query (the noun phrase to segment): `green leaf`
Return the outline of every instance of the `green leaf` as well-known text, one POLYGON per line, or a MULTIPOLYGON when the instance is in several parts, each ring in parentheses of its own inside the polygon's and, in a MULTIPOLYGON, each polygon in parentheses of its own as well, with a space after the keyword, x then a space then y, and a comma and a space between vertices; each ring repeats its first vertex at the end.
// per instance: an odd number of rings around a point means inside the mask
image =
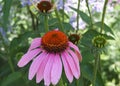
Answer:
MULTIPOLYGON (((110 27, 104 23, 104 31, 107 32, 111 33, 113 36, 114 34, 110 27)), ((100 28, 102 28, 102 23, 100 22, 96 22, 94 25, 100 28)))
POLYGON ((90 49, 86 48, 87 49, 81 52, 83 59, 82 58, 82 63, 86 63, 90 62, 94 60, 94 56, 90 51, 90 49))
MULTIPOLYGON (((87 64, 83 65, 82 63, 81 68, 82 76, 92 82, 94 75, 94 69, 92 65, 91 64, 87 64)), ((101 75, 98 71, 96 77, 96 85, 94 86, 104 86, 104 83, 101 77, 101 75)), ((99 72, 99 69, 98 70, 99 72)))
POLYGON ((58 28, 56 27, 60 28, 59 27, 58 19, 57 18, 51 18, 49 21, 49 27, 51 31, 53 28, 58 28))
POLYGON ((84 32, 82 39, 80 40, 82 45, 83 45, 90 48, 92 47, 92 41, 93 37, 94 37, 100 34, 100 33, 97 32, 97 31, 90 29, 85 33, 84 32))
POLYGON ((3 26, 5 30, 6 32, 7 30, 7 26, 9 18, 10 10, 12 4, 12 0, 2 0, 4 1, 3 12, 3 26))
POLYGON ((69 23, 63 23, 63 25, 64 29, 68 32, 71 30, 73 30, 73 28, 71 24, 69 23))
POLYGON ((63 9, 60 9, 59 11, 61 15, 61 17, 64 13, 64 17, 69 18, 68 13, 67 15, 63 9))
MULTIPOLYGON (((7 61, 4 60, 0 58, 0 82, 1 84, 1 79, 5 77, 6 77, 6 76, 11 70, 10 71, 10 67, 7 62, 7 61)), ((0 86, 1 86, 1 85, 0 84, 0 86)))
POLYGON ((12 58, 15 57, 18 52, 26 52, 28 48, 30 45, 28 42, 28 39, 29 37, 33 38, 37 36, 37 34, 36 34, 31 31, 27 31, 27 32, 22 33, 24 34, 17 35, 19 36, 15 38, 11 41, 10 46, 8 49, 9 49, 10 53, 10 55, 12 58))
POLYGON ((14 86, 12 85, 17 86, 25 86, 22 79, 22 75, 21 72, 14 72, 16 73, 12 73, 2 82, 1 86, 14 86))
POLYGON ((71 9, 79 13, 79 14, 83 21, 87 23, 89 26, 91 24, 91 20, 89 16, 85 13, 82 11, 72 7, 70 7, 71 9))
POLYGON ((105 34, 103 34, 104 37, 109 40, 114 40, 116 39, 112 36, 105 34))

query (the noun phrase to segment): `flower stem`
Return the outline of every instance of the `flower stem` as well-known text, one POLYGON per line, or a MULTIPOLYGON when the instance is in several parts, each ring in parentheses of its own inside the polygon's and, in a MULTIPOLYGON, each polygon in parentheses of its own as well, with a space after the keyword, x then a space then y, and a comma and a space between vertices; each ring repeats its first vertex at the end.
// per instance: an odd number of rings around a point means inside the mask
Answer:
POLYGON ((60 30, 64 32, 64 28, 62 23, 58 12, 56 8, 55 10, 55 12, 57 19, 58 17, 58 21, 60 25, 60 30))
POLYGON ((86 4, 88 11, 90 17, 91 23, 91 27, 93 30, 93 24, 91 12, 89 7, 88 0, 86 0, 86 4))
POLYGON ((97 55, 96 55, 95 59, 94 70, 94 75, 92 84, 94 84, 91 86, 95 86, 96 78, 98 66, 99 62, 99 57, 101 56, 97 55))
MULTIPOLYGON (((77 12, 77 31, 79 28, 79 12, 77 12)), ((78 0, 78 4, 77 9, 78 11, 80 7, 80 0, 78 0)))
POLYGON ((13 64, 11 59, 9 55, 8 57, 8 61, 10 68, 12 72, 15 72, 13 64))
POLYGON ((79 80, 80 79, 76 80, 76 86, 79 86, 79 80))
POLYGON ((5 40, 4 40, 2 35, 0 33, 0 36, 2 40, 3 45, 6 51, 8 59, 8 63, 12 72, 16 71, 14 69, 14 67, 12 61, 10 57, 9 48, 9 43, 5 43, 5 40))
POLYGON ((62 78, 61 78, 59 82, 59 86, 64 86, 62 78))
POLYGON ((103 7, 102 20, 101 19, 102 24, 100 32, 101 34, 104 28, 104 21, 106 10, 107 5, 108 1, 109 0, 105 0, 104 7, 103 7))
POLYGON ((64 7, 65 3, 65 0, 63 0, 63 9, 62 18, 62 22, 64 22, 64 15, 65 5, 64 7))
POLYGON ((34 15, 30 9, 30 7, 28 5, 27 7, 31 17, 33 30, 35 31, 36 29, 36 24, 34 15))
POLYGON ((48 32, 49 31, 48 22, 48 16, 46 14, 44 17, 44 20, 45 32, 48 32))

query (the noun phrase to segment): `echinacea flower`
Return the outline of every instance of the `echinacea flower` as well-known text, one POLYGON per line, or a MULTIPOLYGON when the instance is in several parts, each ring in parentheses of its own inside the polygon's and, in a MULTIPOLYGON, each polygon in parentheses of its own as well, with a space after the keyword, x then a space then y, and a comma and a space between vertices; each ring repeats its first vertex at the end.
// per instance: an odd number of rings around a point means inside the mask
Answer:
POLYGON ((107 42, 105 37, 101 35, 97 35, 99 36, 95 36, 92 40, 93 45, 96 47, 101 48, 105 46, 106 42, 107 42))
POLYGON ((54 2, 53 4, 51 0, 20 0, 22 5, 22 6, 31 5, 35 6, 35 8, 41 12, 45 12, 44 13, 53 11, 53 10, 55 6, 54 2))
POLYGON ((36 5, 39 11, 42 12, 46 12, 44 13, 51 12, 53 10, 54 6, 54 4, 50 1, 52 0, 41 0, 36 4, 38 5, 36 5))
POLYGON ((44 13, 48 13, 54 10, 55 6, 55 4, 51 1, 53 0, 31 0, 31 2, 40 12, 44 13))
POLYGON ((71 41, 73 44, 77 44, 78 43, 80 39, 80 35, 76 33, 72 33, 74 34, 70 34, 68 38, 70 42, 71 41))
POLYGON ((79 59, 81 62, 82 58, 82 57, 78 48, 78 47, 68 40, 67 36, 62 32, 58 30, 54 30, 47 32, 44 36, 40 38, 36 38, 32 41, 31 45, 26 54, 24 54, 20 60, 17 65, 20 67, 24 67, 27 64, 32 60, 33 60, 31 65, 29 69, 29 73, 28 77, 31 81, 36 74, 36 83, 38 83, 42 80, 44 80, 44 82, 45 86, 49 86, 51 84, 56 85, 59 81, 61 77, 62 71, 62 66, 64 66, 64 69, 66 76, 70 83, 73 81, 73 77, 75 77, 77 80, 80 76, 80 74, 79 59))

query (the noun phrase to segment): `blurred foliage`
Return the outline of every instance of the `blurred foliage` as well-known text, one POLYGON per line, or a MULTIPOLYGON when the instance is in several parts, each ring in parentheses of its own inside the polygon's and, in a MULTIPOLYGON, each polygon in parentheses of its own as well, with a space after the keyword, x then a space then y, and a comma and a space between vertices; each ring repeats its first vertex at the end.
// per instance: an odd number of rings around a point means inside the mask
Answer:
MULTIPOLYGON (((43 15, 35 14, 32 12, 29 6, 23 7, 21 5, 19 1, 17 0, 2 0, 4 1, 0 1, 0 4, 3 6, 2 11, 2 15, 0 15, 0 27, 4 28, 4 33, 0 33, 0 86, 43 86, 43 80, 40 84, 36 84, 35 79, 31 81, 28 80, 28 72, 29 64, 23 68, 19 69, 17 66, 17 62, 21 57, 27 50, 33 38, 42 36, 44 33, 44 25, 43 23, 44 19, 43 15)), ((120 15, 116 15, 120 13, 120 5, 113 9, 116 10, 112 13, 106 15, 109 15, 106 17, 107 21, 108 21, 110 16, 114 16, 113 17, 111 22, 106 22, 104 24, 104 29, 105 29, 103 34, 108 41, 105 48, 103 49, 99 49, 93 46, 92 41, 91 41, 95 36, 100 35, 99 31, 101 27, 101 23, 102 22, 98 21, 93 24, 94 27, 91 27, 90 18, 87 13, 83 12, 80 10, 78 10, 73 7, 71 7, 75 12, 79 12, 80 17, 87 25, 84 31, 82 30, 78 30, 81 34, 81 38, 78 44, 77 44, 79 47, 81 51, 82 57, 83 55, 83 60, 80 64, 81 68, 81 76, 77 83, 80 86, 90 86, 93 79, 94 65, 95 53, 100 53, 101 55, 99 66, 97 73, 96 86, 120 86, 120 34, 119 30, 120 24, 120 15)), ((60 28, 58 20, 55 16, 54 12, 53 14, 49 14, 50 19, 48 21, 50 29, 60 28)), ((65 12, 64 14, 66 19, 63 23, 63 26, 66 32, 70 31, 73 32, 73 28, 68 22, 69 18, 67 14, 65 12)), ((63 73, 62 77, 63 79, 63 83, 67 86, 76 86, 76 82, 74 82, 70 84, 67 80, 64 73, 63 73)), ((63 13, 62 9, 59 13, 61 17, 63 13)), ((98 15, 93 14, 96 19, 98 15)), ((58 85, 56 86, 59 86, 59 82, 58 85)))

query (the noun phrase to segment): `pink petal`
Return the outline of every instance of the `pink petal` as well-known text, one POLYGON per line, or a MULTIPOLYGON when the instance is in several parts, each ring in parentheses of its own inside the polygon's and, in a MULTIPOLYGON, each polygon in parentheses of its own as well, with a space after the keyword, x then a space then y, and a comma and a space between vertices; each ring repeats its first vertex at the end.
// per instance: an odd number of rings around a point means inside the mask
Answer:
POLYGON ((78 80, 79 76, 78 71, 75 65, 74 61, 70 55, 69 55, 67 51, 64 53, 65 58, 68 63, 68 64, 70 67, 72 72, 76 79, 77 78, 78 80))
POLYGON ((41 65, 41 62, 45 59, 43 58, 47 56, 47 54, 43 52, 44 53, 42 53, 34 59, 30 67, 29 72, 29 77, 28 75, 30 81, 33 77, 34 77, 38 70, 40 65, 41 65))
POLYGON ((64 68, 66 76, 70 83, 73 81, 73 75, 71 70, 68 64, 68 63, 65 58, 66 58, 64 54, 62 52, 61 56, 63 63, 64 68))
POLYGON ((50 54, 49 57, 49 59, 46 65, 44 72, 44 81, 45 85, 49 86, 51 81, 51 70, 52 68, 55 55, 54 54, 50 54))
POLYGON ((41 45, 41 38, 37 38, 33 39, 33 40, 28 50, 29 51, 38 47, 41 45))
POLYGON ((62 63, 59 55, 55 54, 57 55, 54 57, 53 56, 54 60, 53 65, 51 73, 51 81, 53 85, 56 85, 60 79, 62 72, 62 63))
POLYGON ((79 60, 76 55, 73 51, 69 49, 68 51, 72 57, 73 59, 78 72, 79 78, 80 76, 80 71, 79 60))
POLYGON ((80 53, 75 50, 75 52, 80 62, 82 61, 82 57, 81 53, 80 53))
POLYGON ((79 60, 82 61, 82 56, 81 56, 79 48, 71 42, 69 42, 69 46, 73 48, 78 56, 79 60))
POLYGON ((36 49, 34 50, 30 50, 32 51, 25 53, 27 54, 24 54, 20 60, 17 65, 20 67, 23 67, 24 66, 29 62, 37 55, 41 52, 41 49, 36 49))
POLYGON ((45 58, 44 56, 44 59, 39 67, 36 77, 36 83, 38 83, 43 79, 45 67, 48 61, 49 57, 49 56, 48 54, 45 58))

